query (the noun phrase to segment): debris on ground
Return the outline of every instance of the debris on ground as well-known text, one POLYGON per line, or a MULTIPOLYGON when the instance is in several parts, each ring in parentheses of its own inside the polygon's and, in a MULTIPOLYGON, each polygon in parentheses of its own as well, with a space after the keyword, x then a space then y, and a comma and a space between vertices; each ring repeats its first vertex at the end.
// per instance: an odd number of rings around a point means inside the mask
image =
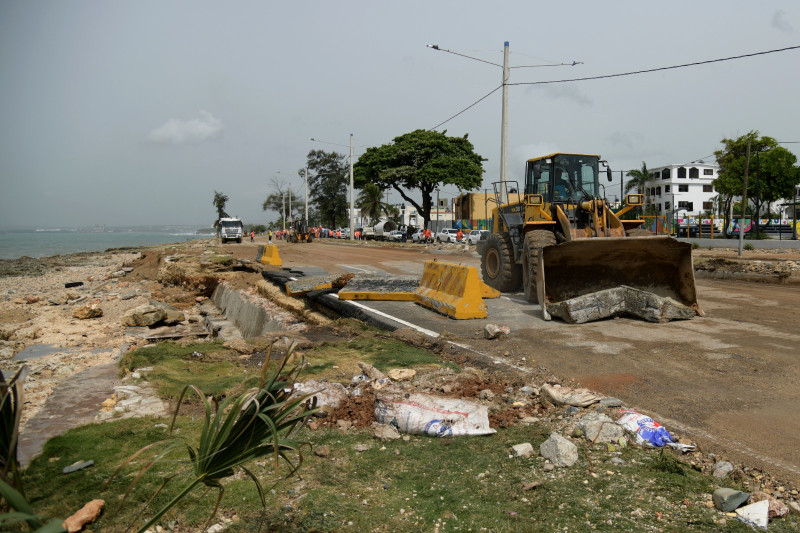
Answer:
POLYGON ((502 335, 506 335, 510 334, 510 328, 507 326, 498 326, 494 324, 487 324, 484 328, 484 338, 491 340, 499 338, 502 335))
POLYGON ((75 533, 81 531, 85 525, 94 522, 100 515, 105 504, 105 501, 101 499, 94 499, 89 502, 82 508, 64 521, 64 526, 68 533, 75 533))
POLYGON ((630 409, 626 409, 619 411, 624 415, 616 422, 622 427, 632 433, 637 444, 658 447, 669 446, 684 451, 694 450, 695 446, 678 443, 674 441, 667 430, 652 418, 630 409))
POLYGON ((551 462, 554 466, 563 467, 570 467, 577 463, 578 459, 578 453, 577 446, 568 439, 557 433, 553 433, 547 440, 540 445, 540 455, 551 462))
POLYGON ((586 388, 574 388, 564 387, 557 385, 544 384, 540 390, 549 400, 558 405, 569 405, 579 407, 586 407, 599 401, 602 396, 586 388))

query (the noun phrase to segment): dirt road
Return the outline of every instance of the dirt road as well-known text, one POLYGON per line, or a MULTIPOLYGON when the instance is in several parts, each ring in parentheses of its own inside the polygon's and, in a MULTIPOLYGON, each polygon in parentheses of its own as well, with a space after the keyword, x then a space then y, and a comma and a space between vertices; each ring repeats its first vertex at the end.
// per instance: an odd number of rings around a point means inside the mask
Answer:
MULTIPOLYGON (((698 300, 708 316, 687 321, 655 324, 625 318, 571 326, 560 321, 544 322, 538 308, 514 296, 489 302, 489 319, 481 321, 452 321, 403 302, 381 303, 382 311, 404 314, 420 325, 438 331, 448 330, 479 350, 522 365, 541 364, 559 376, 624 400, 629 405, 647 412, 669 428, 692 439, 726 459, 769 471, 779 478, 800 485, 800 326, 800 287, 704 279, 697 282, 698 300), (501 342, 484 341, 481 336, 482 325, 488 322, 511 325, 513 334, 501 342)), ((280 243, 280 252, 286 266, 320 266, 333 273, 374 269, 395 273, 420 273, 424 259, 436 258, 476 266, 480 260, 466 252, 450 253, 411 245, 390 248, 317 242, 295 245, 280 243)), ((768 254, 753 252, 751 258, 800 261, 800 253, 768 254)), ((234 245, 238 256, 252 258, 255 254, 253 246, 234 245)), ((733 258, 736 252, 716 250, 695 254, 733 258)))

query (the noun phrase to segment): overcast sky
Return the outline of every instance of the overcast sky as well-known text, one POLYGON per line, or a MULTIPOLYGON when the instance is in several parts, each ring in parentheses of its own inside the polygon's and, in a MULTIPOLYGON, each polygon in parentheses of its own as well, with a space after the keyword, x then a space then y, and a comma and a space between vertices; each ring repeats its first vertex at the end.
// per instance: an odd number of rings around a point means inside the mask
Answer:
MULTIPOLYGON (((258 2, 150 1, 5 1, 0 3, 0 227, 165 224, 209 225, 214 219, 213 190, 229 195, 228 211, 254 224, 275 218, 260 207, 274 176, 302 188, 297 172, 310 149, 348 151, 347 147, 311 142, 309 138, 347 145, 352 132, 358 152, 415 129, 433 127, 477 100, 501 84, 501 68, 425 47, 430 43, 494 63, 502 63, 503 41, 510 41, 511 66, 580 61, 576 66, 512 69, 510 83, 597 76, 696 62, 800 45, 800 2, 730 0, 653 2, 409 1, 262 1, 258 2)), ((521 180, 524 159, 556 151, 599 153, 617 170, 688 162, 710 157, 720 140, 756 129, 781 141, 799 141, 800 49, 720 63, 603 80, 509 87, 509 179, 521 180)), ((452 135, 468 134, 478 153, 486 157, 484 187, 499 177, 501 91, 497 92, 440 128, 452 135)), ((786 145, 797 154, 800 145, 786 145)))

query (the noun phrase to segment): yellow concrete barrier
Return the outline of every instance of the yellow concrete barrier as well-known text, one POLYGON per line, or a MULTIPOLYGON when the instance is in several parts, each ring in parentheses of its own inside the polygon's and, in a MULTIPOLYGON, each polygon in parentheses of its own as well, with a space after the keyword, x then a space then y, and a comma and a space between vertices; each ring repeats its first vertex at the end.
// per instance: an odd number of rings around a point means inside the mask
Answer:
POLYGON ((279 255, 277 245, 259 245, 256 258, 256 262, 259 262, 263 264, 277 266, 282 266, 282 261, 279 255))
POLYGON ((487 314, 487 309, 481 295, 486 291, 476 268, 432 260, 425 262, 423 275, 419 287, 416 291, 416 300, 419 304, 456 319, 486 318, 487 314))

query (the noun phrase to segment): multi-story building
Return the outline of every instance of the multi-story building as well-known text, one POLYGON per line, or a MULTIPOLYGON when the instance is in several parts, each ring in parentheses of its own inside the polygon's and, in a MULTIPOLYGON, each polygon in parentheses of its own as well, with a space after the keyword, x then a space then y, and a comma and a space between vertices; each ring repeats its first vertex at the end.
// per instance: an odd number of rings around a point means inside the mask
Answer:
POLYGON ((717 178, 719 169, 717 165, 697 161, 689 164, 674 164, 650 169, 650 179, 646 184, 646 204, 654 206, 655 214, 664 215, 669 220, 684 218, 708 214, 719 215, 717 206, 714 200, 717 195, 712 182, 717 178))

